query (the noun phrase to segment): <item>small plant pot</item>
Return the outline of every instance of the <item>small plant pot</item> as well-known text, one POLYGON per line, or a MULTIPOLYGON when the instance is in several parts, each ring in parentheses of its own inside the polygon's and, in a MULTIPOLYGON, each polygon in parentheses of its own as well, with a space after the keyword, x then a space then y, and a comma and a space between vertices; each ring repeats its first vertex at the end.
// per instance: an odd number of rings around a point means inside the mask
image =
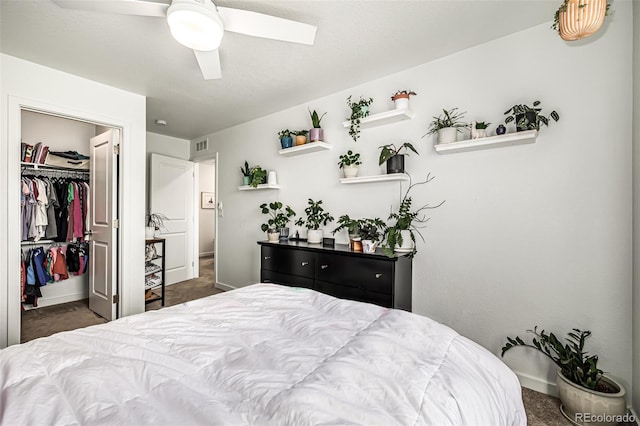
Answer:
POLYGON ((394 251, 400 253, 407 253, 412 252, 414 248, 414 244, 411 238, 411 234, 409 230, 401 230, 402 244, 398 245, 394 248, 394 251))
POLYGON ((311 229, 307 231, 307 242, 311 244, 317 244, 322 243, 323 236, 323 232, 321 229, 317 230, 311 230, 311 229))
POLYGON ((145 227, 145 238, 147 239, 151 239, 155 238, 155 227, 151 226, 153 227, 146 226, 148 227, 145 227))
POLYGON ((362 241, 360 237, 354 237, 351 242, 352 250, 356 252, 362 252, 363 250, 363 246, 362 241))
POLYGON ((362 251, 365 253, 373 253, 375 252, 378 245, 378 241, 368 240, 362 240, 362 251))
POLYGON ((280 139, 280 141, 282 149, 291 148, 293 145, 293 138, 290 136, 285 136, 280 139))
POLYGON ((343 170, 345 178, 353 178, 357 176, 358 172, 358 165, 352 165, 347 165, 343 166, 343 170))
POLYGON ((516 131, 518 132, 530 130, 537 130, 537 117, 535 111, 527 111, 526 113, 516 114, 515 118, 516 126, 516 131))
POLYGON ((267 231, 268 242, 278 242, 279 240, 280 232, 275 229, 271 229, 267 231))
POLYGON ((284 227, 279 229, 279 240, 288 240, 289 236, 289 229, 288 227, 284 227))
POLYGON ((393 97, 392 97, 395 107, 395 109, 405 109, 409 108, 409 99, 410 99, 408 94, 400 94, 393 97))
POLYGON ((404 154, 399 154, 389 158, 386 162, 386 166, 387 174, 403 173, 405 172, 404 159, 404 154))
POLYGON ((296 146, 298 146, 306 144, 307 140, 307 136, 305 135, 297 135, 296 138, 295 142, 296 146))
POLYGON ((311 128, 309 132, 309 138, 310 142, 323 141, 323 129, 321 128, 311 128))
POLYGON ((443 128, 438 130, 438 144, 445 144, 449 143, 456 142, 457 138, 457 129, 453 127, 443 128))
POLYGON ((250 184, 250 176, 243 176, 243 185, 247 186, 248 185, 250 184))

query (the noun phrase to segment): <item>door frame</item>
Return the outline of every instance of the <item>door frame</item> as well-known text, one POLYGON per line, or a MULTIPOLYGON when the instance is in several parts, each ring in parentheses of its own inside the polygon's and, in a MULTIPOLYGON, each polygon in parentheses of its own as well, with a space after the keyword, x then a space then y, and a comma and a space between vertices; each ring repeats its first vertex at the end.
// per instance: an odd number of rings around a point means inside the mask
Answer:
MULTIPOLYGON (((6 188, 17 188, 20 180, 20 164, 21 112, 25 110, 89 123, 94 125, 120 129, 121 150, 118 159, 119 175, 126 169, 126 148, 131 142, 132 124, 84 111, 79 111, 59 105, 53 105, 35 100, 8 95, 8 108, 7 133, 8 137, 7 158, 15 158, 15 161, 7 161, 6 188)), ((7 226, 7 237, 6 296, 4 302, 0 297, 0 303, 6 304, 6 308, 0 307, 0 313, 6 312, 6 321, 0 321, 6 323, 6 328, 0 328, 0 349, 5 341, 7 346, 20 343, 21 321, 20 286, 16 285, 20 280, 19 254, 20 240, 19 226, 7 226)), ((118 283, 124 283, 122 278, 131 266, 130 254, 126 252, 125 233, 134 232, 121 226, 119 230, 117 262, 119 266, 117 274, 118 283)), ((7 224, 20 224, 19 198, 9 196, 7 200, 7 224)), ((117 310, 119 318, 123 312, 131 312, 135 301, 123 287, 119 285, 118 290, 120 297, 117 310)), ((118 179, 118 215, 121 220, 125 217, 124 179, 118 179)))

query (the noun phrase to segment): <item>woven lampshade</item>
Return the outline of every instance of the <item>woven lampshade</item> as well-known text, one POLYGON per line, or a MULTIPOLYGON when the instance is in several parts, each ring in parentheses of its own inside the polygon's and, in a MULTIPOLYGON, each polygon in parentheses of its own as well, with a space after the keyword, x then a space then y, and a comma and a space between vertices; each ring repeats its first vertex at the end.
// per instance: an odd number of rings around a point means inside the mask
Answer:
POLYGON ((559 11, 558 27, 560 35, 563 40, 569 41, 580 40, 593 34, 602 26, 607 8, 607 0, 568 0, 565 11, 559 11))

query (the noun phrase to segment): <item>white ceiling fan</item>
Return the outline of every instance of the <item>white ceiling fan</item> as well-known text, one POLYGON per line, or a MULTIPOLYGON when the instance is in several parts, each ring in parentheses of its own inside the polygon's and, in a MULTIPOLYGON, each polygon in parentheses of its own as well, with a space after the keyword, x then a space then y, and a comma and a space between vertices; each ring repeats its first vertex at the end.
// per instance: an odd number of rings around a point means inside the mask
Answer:
POLYGON ((52 0, 62 8, 79 9, 100 12, 143 16, 166 17, 172 36, 181 44, 193 50, 203 75, 205 79, 218 79, 222 76, 218 49, 225 30, 257 37, 310 45, 314 43, 316 27, 311 25, 246 10, 223 7, 218 7, 210 0, 172 0, 170 4, 149 0, 52 0))

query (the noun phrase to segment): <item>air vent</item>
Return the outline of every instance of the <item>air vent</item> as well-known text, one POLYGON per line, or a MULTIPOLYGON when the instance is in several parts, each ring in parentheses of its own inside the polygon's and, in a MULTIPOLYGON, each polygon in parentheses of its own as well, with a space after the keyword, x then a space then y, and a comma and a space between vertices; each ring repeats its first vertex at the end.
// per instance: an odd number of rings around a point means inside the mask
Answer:
POLYGON ((208 150, 208 139, 204 139, 204 140, 196 142, 195 147, 195 153, 208 150))

